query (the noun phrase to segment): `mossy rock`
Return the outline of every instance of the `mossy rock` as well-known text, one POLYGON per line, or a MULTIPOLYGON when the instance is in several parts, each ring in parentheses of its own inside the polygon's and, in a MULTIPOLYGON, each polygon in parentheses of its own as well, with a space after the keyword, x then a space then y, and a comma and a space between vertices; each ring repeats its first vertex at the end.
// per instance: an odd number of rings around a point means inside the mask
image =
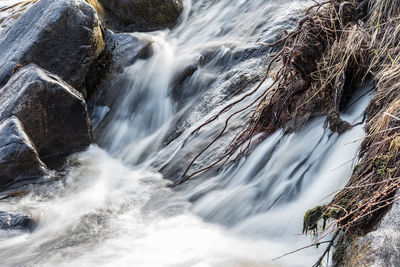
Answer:
POLYGON ((182 11, 183 7, 182 0, 97 0, 96 2, 101 5, 101 12, 100 16, 102 16, 104 22, 110 29, 123 32, 140 31, 151 31, 175 26, 182 11))
POLYGON ((314 208, 307 211, 304 216, 303 221, 303 233, 310 233, 308 232, 316 233, 321 230, 325 231, 327 221, 331 219, 337 220, 340 217, 341 213, 341 209, 339 209, 331 207, 325 205, 323 206, 318 206, 314 208), (321 221, 322 225, 318 225, 321 221))
POLYGON ((328 124, 329 122, 329 127, 332 132, 337 132, 335 133, 341 134, 345 132, 352 127, 351 126, 348 122, 347 122, 341 119, 339 112, 335 110, 333 110, 328 114, 327 118, 328 124))
POLYGON ((307 233, 311 231, 315 233, 316 232, 318 231, 318 224, 319 222, 322 218, 326 210, 326 207, 324 206, 319 206, 315 208, 314 209, 308 210, 304 216, 303 223, 303 233, 307 233))

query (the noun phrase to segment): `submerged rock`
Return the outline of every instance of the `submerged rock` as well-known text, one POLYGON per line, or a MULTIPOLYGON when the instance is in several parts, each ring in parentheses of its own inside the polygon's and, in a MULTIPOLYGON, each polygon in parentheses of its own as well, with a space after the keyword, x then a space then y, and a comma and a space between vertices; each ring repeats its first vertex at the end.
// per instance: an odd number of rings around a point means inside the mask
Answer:
MULTIPOLYGON (((109 90, 115 91, 118 86, 109 85, 112 82, 123 72, 125 68, 133 64, 139 59, 145 60, 151 57, 153 52, 152 47, 152 40, 145 38, 140 38, 134 34, 128 33, 119 33, 115 34, 109 30, 105 32, 105 39, 107 43, 108 53, 108 61, 107 71, 103 72, 101 79, 100 88, 98 92, 100 95, 109 90)), ((98 75, 98 72, 96 75, 93 71, 93 76, 98 75)))
MULTIPOLYGON (((118 31, 151 31, 174 26, 177 22, 183 8, 182 0, 98 0, 102 7, 103 16, 107 25, 111 28, 118 31)), ((95 2, 97 1, 90 0, 90 2, 95 2)))
POLYGON ((37 224, 34 220, 29 217, 28 215, 20 213, 9 213, 1 211, 0 212, 0 229, 3 230, 18 230, 33 231, 37 224))
POLYGON ((41 0, 31 7, 12 23, 11 27, 3 34, 0 40, 0 49, 1 53, 0 62, 0 85, 5 84, 15 71, 20 67, 29 63, 34 63, 43 68, 59 76, 85 95, 85 77, 91 65, 102 51, 104 47, 104 44, 97 15, 95 9, 83 0, 41 0))
POLYGON ((151 40, 137 38, 134 34, 126 33, 121 33, 115 34, 107 29, 104 33, 104 40, 106 44, 106 48, 95 63, 91 67, 87 76, 86 83, 89 99, 96 96, 97 92, 101 93, 109 88, 110 84, 104 85, 105 83, 109 82, 109 78, 123 72, 124 68, 133 64, 136 60, 149 58, 152 54, 151 40), (98 90, 100 88, 103 90, 98 90))
POLYGON ((66 155, 79 151, 87 147, 91 141, 91 125, 88 115, 86 104, 82 95, 55 75, 38 67, 33 64, 31 64, 18 71, 0 91, 0 120, 15 115, 21 122, 25 131, 37 149, 39 156, 46 162, 47 159, 66 155))
MULTIPOLYGON (((0 125, 0 190, 13 183, 25 180, 29 180, 39 178, 47 174, 47 169, 44 163, 40 159, 35 147, 29 138, 25 133, 22 125, 16 116, 12 116, 4 120, 0 125)), ((3 225, 1 211, 0 214, 0 229, 3 225)))

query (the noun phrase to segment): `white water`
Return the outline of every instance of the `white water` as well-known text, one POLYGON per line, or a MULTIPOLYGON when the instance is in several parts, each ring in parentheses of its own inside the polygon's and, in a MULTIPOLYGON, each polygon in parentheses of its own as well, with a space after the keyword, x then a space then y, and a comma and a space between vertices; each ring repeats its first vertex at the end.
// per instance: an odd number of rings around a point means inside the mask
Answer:
MULTIPOLYGON (((234 57, 244 51, 257 51, 257 42, 271 40, 278 29, 289 25, 288 17, 294 17, 308 1, 217 0, 186 1, 186 10, 180 25, 175 30, 135 35, 142 40, 152 40, 153 55, 150 59, 137 61, 114 79, 123 79, 118 87, 108 88, 121 97, 109 113, 110 119, 99 139, 101 146, 93 145, 85 152, 73 156, 65 179, 35 188, 33 192, 22 199, 0 202, 0 210, 29 212, 38 222, 38 227, 31 233, 0 232, 0 256, 2 266, 223 266, 311 266, 320 255, 322 249, 311 248, 273 262, 272 258, 312 243, 309 237, 301 235, 303 215, 307 209, 329 202, 329 195, 343 186, 350 175, 360 140, 365 134, 359 125, 341 136, 333 135, 323 126, 324 117, 317 119, 300 132, 285 136, 278 132, 263 141, 249 157, 238 164, 217 174, 209 173, 172 191, 155 166, 161 166, 170 158, 169 178, 176 179, 193 157, 222 127, 223 119, 207 127, 191 139, 182 151, 177 149, 191 130, 179 126, 178 118, 184 118, 184 125, 194 127, 208 118, 226 102, 232 88, 239 77, 263 75, 267 54, 234 57), (205 63, 178 91, 185 96, 181 104, 171 96, 174 76, 184 67, 198 61, 203 55, 205 63), (165 141, 177 126, 184 133, 165 147, 165 141)), ((341 117, 352 123, 360 122, 370 97, 364 97, 341 117)), ((229 134, 201 160, 206 161, 227 143, 229 134)), ((242 125, 245 115, 235 117, 230 132, 235 135, 235 126, 242 125)), ((97 119, 101 111, 108 111, 107 107, 95 107, 95 115, 97 119)), ((243 105, 251 102, 249 97, 243 105)))

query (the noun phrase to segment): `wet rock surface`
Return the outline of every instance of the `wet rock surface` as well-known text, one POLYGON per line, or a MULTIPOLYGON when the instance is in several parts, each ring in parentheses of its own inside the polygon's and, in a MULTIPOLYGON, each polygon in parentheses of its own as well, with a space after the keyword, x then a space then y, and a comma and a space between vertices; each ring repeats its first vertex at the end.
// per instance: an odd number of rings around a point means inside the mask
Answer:
POLYGON ((83 0, 72 1, 70 0, 40 0, 21 15, 11 24, 9 29, 3 34, 0 40, 0 49, 2 57, 0 57, 0 84, 4 85, 7 81, 18 68, 29 63, 34 63, 43 68, 59 76, 68 83, 86 95, 84 81, 90 66, 101 52, 104 46, 98 19, 95 9, 83 0))
POLYGON ((39 155, 46 163, 46 159, 54 157, 58 157, 82 150, 90 144, 91 140, 91 126, 87 111, 86 104, 82 95, 55 75, 40 68, 33 64, 31 64, 18 71, 0 91, 0 120, 14 115, 19 118, 27 134, 37 149, 39 155))
POLYGON ((34 230, 37 224, 36 222, 27 215, 22 213, 9 213, 1 211, 0 212, 0 230, 15 230, 32 231, 34 230))
POLYGON ((39 0, 28 0, 26 1, 18 2, 10 6, 5 3, 3 7, 2 4, 3 4, 0 0, 0 36, 6 33, 6 32, 10 27, 13 22, 17 19, 27 10, 39 0))
POLYGON ((2 6, 0 10, 0 96, 0 191, 19 188, 23 185, 43 181, 43 178, 49 177, 48 167, 53 168, 55 163, 61 165, 66 156, 85 149, 92 141, 91 124, 88 114, 85 99, 87 95, 86 84, 88 82, 92 95, 101 80, 96 73, 99 68, 106 71, 104 60, 99 60, 106 50, 103 35, 95 9, 84 0, 28 0, 9 5, 2 6))
MULTIPOLYGON (((31 180, 47 175, 47 169, 44 163, 40 159, 35 147, 29 138, 25 133, 22 125, 16 116, 12 116, 4 120, 0 125, 0 191, 12 183, 18 182, 24 180, 31 180)), ((2 227, 2 216, 0 211, 0 230, 2 227)))
POLYGON ((182 0, 98 0, 102 4, 106 24, 111 28, 118 31, 130 32, 135 31, 151 31, 174 26, 177 22, 183 7, 182 0))
POLYGON ((102 110, 110 110, 114 105, 118 105, 120 103, 122 94, 122 89, 127 81, 126 76, 123 75, 124 69, 132 65, 138 60, 145 60, 151 57, 153 52, 151 40, 141 39, 133 34, 124 33, 114 34, 107 32, 107 47, 109 47, 111 51, 109 56, 110 58, 107 74, 103 76, 101 84, 97 93, 94 94, 89 105, 92 110, 92 116, 91 117, 95 130, 98 130, 99 134, 103 130, 102 126, 107 124, 108 120, 102 121, 105 115, 102 110), (96 124, 101 122, 101 126, 96 124))
POLYGON ((110 70, 110 73, 115 74, 123 72, 124 68, 129 66, 136 62, 136 60, 143 59, 148 59, 152 54, 152 41, 144 38, 142 39, 138 38, 135 34, 126 33, 112 34, 109 31, 107 35, 109 37, 108 46, 112 47, 112 62, 110 70))

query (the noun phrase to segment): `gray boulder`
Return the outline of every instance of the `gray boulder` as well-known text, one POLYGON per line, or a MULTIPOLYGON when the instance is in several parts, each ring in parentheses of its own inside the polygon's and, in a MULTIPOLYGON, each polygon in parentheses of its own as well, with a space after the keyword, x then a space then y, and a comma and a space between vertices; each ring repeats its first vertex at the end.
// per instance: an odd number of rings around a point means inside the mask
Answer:
POLYGON ((400 266, 400 260, 399 256, 400 246, 400 203, 398 199, 400 195, 398 192, 396 196, 397 201, 395 201, 393 205, 374 230, 364 236, 355 236, 353 240, 348 240, 345 244, 343 252, 343 262, 337 263, 336 266, 381 266, 383 267, 400 266))
MULTIPOLYGON (((16 116, 11 116, 3 121, 0 125, 0 190, 1 190, 13 183, 21 181, 39 178, 47 174, 47 169, 44 163, 40 160, 34 145, 25 133, 22 125, 16 116)), ((2 228, 2 224, 0 219, 0 228, 2 228)))
POLYGON ((85 77, 90 67, 103 50, 104 44, 97 14, 93 7, 83 0, 40 0, 20 16, 0 38, 0 86, 5 84, 12 74, 22 66, 30 63, 34 63, 43 68, 59 76, 65 81, 81 92, 85 95, 85 77))
POLYGON ((182 0, 98 0, 102 7, 103 17, 107 25, 111 28, 118 31, 151 31, 174 26, 177 22, 183 8, 182 0))
POLYGON ((33 5, 37 2, 35 1, 27 1, 2 3, 2 1, 0 1, 0 39, 2 34, 4 34, 8 29, 9 31, 10 26, 12 23, 14 21, 33 5))
POLYGON ((15 115, 21 122, 25 131, 37 149, 38 153, 45 163, 49 159, 66 155, 82 150, 90 144, 91 140, 91 124, 88 115, 86 104, 82 94, 53 74, 40 68, 33 64, 29 64, 18 71, 0 91, 0 121, 6 118, 15 115))

